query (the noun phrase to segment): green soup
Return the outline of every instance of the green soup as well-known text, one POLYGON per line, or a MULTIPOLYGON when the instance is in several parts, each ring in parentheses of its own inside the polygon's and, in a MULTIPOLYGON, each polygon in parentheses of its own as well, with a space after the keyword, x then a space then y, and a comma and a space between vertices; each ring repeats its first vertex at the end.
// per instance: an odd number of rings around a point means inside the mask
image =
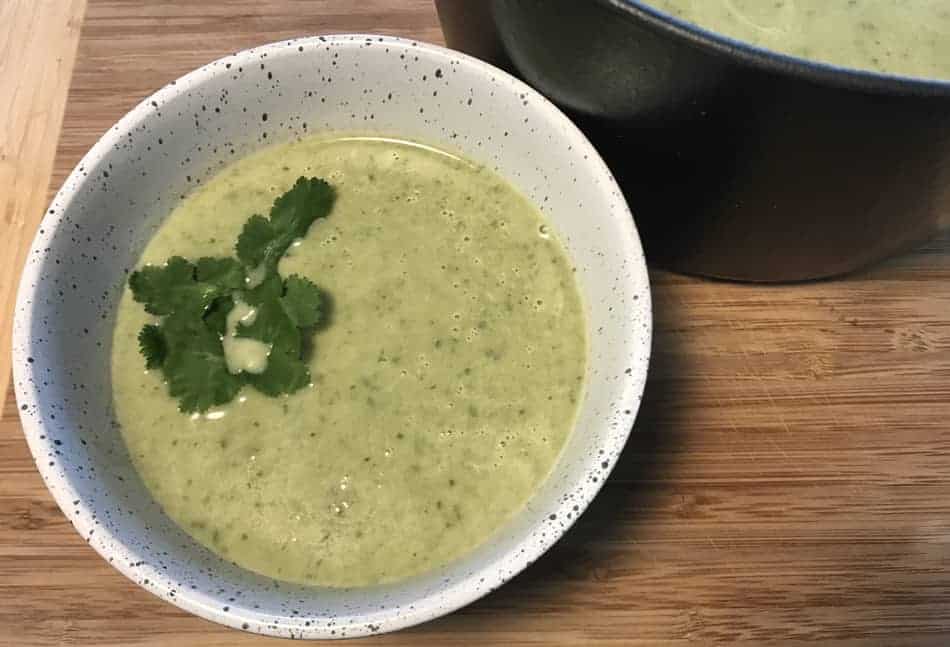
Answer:
POLYGON ((950 79, 950 4, 945 0, 646 0, 645 3, 712 31, 783 53, 852 68, 919 77, 950 79))
POLYGON ((310 386, 292 395, 272 399, 246 386, 232 404, 200 414, 181 414, 157 371, 146 371, 135 337, 151 318, 126 290, 119 307, 112 354, 115 409, 130 455, 146 485, 170 517, 210 549, 244 567, 275 578, 326 586, 371 585, 419 574, 460 557, 485 540, 524 505, 552 467, 573 426, 585 374, 587 328, 570 260, 537 209, 495 173, 459 158, 416 144, 376 138, 311 138, 262 151, 227 168, 183 200, 146 247, 140 262, 159 264, 171 256, 227 255, 249 215, 262 212, 301 175, 322 176, 337 187, 338 199, 330 217, 318 221, 280 263, 280 273, 307 276, 333 296, 331 323, 313 337, 310 386))

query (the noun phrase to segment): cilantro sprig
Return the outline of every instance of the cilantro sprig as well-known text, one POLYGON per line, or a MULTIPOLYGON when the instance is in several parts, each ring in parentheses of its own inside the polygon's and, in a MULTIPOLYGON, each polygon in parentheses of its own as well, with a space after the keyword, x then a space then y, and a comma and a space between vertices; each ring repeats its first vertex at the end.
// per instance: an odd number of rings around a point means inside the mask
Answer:
POLYGON ((322 321, 324 297, 320 289, 307 278, 293 275, 283 279, 276 267, 294 240, 304 237, 314 220, 328 216, 335 201, 335 189, 322 179, 300 177, 291 189, 276 199, 268 216, 251 215, 235 245, 236 257, 203 257, 194 262, 176 255, 160 266, 149 265, 132 273, 129 283, 134 299, 143 304, 146 311, 161 318, 158 322, 144 325, 137 338, 148 369, 161 371, 171 396, 177 399, 182 412, 202 412, 233 399, 245 383, 270 396, 293 393, 310 383, 310 374, 303 357, 304 338, 322 321), (263 342, 270 348, 265 369, 258 373, 230 370, 222 341, 227 333, 228 315, 238 302, 247 304, 256 310, 252 321, 238 323, 234 335, 263 342))

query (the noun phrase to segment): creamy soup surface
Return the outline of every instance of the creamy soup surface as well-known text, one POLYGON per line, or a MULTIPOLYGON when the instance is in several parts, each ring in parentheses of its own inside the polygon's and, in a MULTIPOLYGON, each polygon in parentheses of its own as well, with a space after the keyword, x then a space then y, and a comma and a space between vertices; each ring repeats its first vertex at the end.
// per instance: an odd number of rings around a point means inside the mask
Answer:
POLYGON ((780 52, 846 67, 925 78, 950 79, 950 3, 945 0, 644 0, 647 4, 709 30, 780 52))
POLYGON ((585 317, 571 262, 550 226, 536 208, 494 172, 433 149, 401 141, 363 137, 315 137, 265 150, 232 164, 184 199, 147 245, 140 264, 161 264, 171 257, 231 256, 237 236, 250 214, 263 212, 302 175, 323 177, 337 188, 338 200, 329 217, 317 221, 279 264, 281 275, 305 275, 333 297, 330 324, 312 335, 311 385, 291 395, 271 398, 245 385, 233 402, 200 414, 181 414, 157 371, 146 371, 135 336, 152 318, 125 290, 115 330, 112 361, 115 410, 127 448, 145 484, 172 519, 208 548, 246 568, 279 579, 324 586, 362 586, 397 580, 439 567, 473 550, 522 507, 551 469, 573 426, 583 388, 587 350, 585 317))

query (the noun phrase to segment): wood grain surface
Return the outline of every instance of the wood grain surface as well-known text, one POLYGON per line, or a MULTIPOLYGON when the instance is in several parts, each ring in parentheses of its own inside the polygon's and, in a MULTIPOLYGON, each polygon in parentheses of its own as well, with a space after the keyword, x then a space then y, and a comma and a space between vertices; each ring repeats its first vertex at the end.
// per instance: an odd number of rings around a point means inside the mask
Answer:
POLYGON ((6 393, 10 371, 12 318, 7 314, 13 311, 18 277, 28 249, 47 204, 47 190, 76 51, 85 0, 0 0, 0 225, 0 313, 0 393, 6 393))
MULTIPOLYGON (((653 272, 656 331, 653 364, 642 411, 629 444, 605 489, 574 529, 541 560, 501 590, 451 616, 414 629, 365 641, 377 645, 790 645, 807 643, 837 646, 950 646, 950 236, 914 252, 841 280, 782 287, 737 285, 653 272)), ((439 42, 440 34, 428 0, 318 1, 89 1, 54 172, 54 186, 106 128, 152 89, 221 54, 262 42, 316 32, 377 31, 439 42)), ((13 399, 8 396, 0 420, 0 643, 7 645, 242 645, 268 641, 193 618, 136 587, 102 561, 74 532, 43 487, 22 440, 13 399)))

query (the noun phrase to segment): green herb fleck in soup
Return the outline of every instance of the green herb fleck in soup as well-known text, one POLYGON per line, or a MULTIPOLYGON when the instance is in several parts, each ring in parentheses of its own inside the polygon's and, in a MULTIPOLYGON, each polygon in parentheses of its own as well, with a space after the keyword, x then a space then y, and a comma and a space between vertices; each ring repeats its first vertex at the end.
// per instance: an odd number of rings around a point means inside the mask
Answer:
MULTIPOLYGON (((275 578, 326 586, 370 585, 409 577, 450 562, 482 543, 522 507, 550 470, 573 426, 586 366, 586 323, 570 260, 537 209, 492 171, 423 146, 377 138, 313 138, 261 151, 223 170, 182 202, 145 248, 140 267, 163 267, 173 256, 197 265, 190 279, 198 282, 197 259, 240 257, 234 247, 251 214, 266 214, 300 177, 321 177, 336 191, 331 215, 317 219, 280 257, 275 274, 286 298, 292 277, 319 287, 321 298, 292 300, 307 322, 321 320, 302 335, 300 353, 310 380, 301 388, 269 393, 244 380, 227 403, 189 406, 170 394, 161 368, 147 369, 138 338, 145 325, 161 326, 167 315, 149 314, 128 289, 119 307, 112 357, 115 408, 127 447, 142 478, 167 513, 200 542, 237 564, 275 578)), ((245 323, 254 305, 233 297, 228 310, 216 324, 222 342, 245 323)), ((267 350, 254 347, 226 367, 231 374, 253 375, 270 361, 267 350)))

